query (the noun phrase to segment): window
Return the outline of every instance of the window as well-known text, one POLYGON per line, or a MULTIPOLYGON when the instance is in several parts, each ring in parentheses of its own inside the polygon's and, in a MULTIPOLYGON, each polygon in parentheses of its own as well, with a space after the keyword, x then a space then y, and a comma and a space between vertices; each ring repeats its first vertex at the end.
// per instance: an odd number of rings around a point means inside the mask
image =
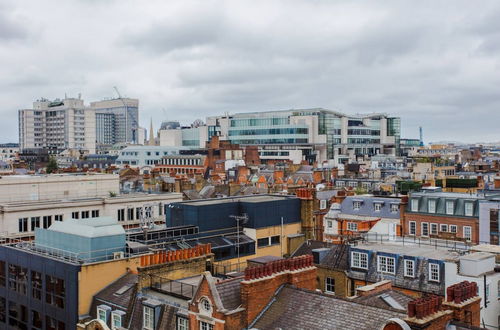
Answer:
POLYGON ((123 209, 118 209, 117 211, 117 215, 118 221, 124 221, 125 219, 125 210, 123 209))
POLYGON ((213 325, 209 323, 202 321, 200 321, 200 330, 213 330, 213 325))
POLYGON ((35 231, 35 228, 39 228, 40 226, 40 217, 31 217, 31 231, 35 231))
POLYGON ((455 214, 454 213, 454 202, 449 200, 447 201, 446 202, 446 214, 451 215, 455 214))
POLYGON ((399 210, 399 204, 391 204, 390 207, 390 212, 393 213, 397 213, 399 210))
POLYGON ((99 210, 92 210, 91 213, 92 218, 100 217, 99 216, 99 212, 100 214, 99 210))
POLYGON ((331 220, 327 220, 327 228, 333 228, 333 221, 331 220))
POLYGON ((72 212, 72 218, 75 219, 79 219, 79 213, 77 210, 76 212, 72 212))
POLYGON ((391 257, 383 256, 378 256, 378 271, 384 273, 396 274, 395 273, 395 258, 391 257))
POLYGON ((265 238, 261 238, 257 240, 257 246, 260 247, 264 247, 269 245, 269 238, 267 237, 265 238))
POLYGON ((26 306, 9 301, 9 323, 10 329, 28 329, 27 325, 28 321, 28 310, 26 306))
POLYGON ((354 201, 353 204, 353 209, 355 210, 359 210, 361 206, 361 202, 359 201, 354 201))
POLYGON ((473 203, 471 202, 465 202, 465 216, 473 216, 473 203))
POLYGON ((58 278, 50 275, 46 275, 46 303, 64 309, 65 303, 65 284, 64 280, 58 278))
POLYGON ((210 313, 211 311, 211 305, 209 300, 205 298, 202 298, 200 302, 200 310, 205 311, 203 312, 210 313))
POLYGON ((280 236, 278 235, 276 236, 271 236, 270 239, 270 245, 273 245, 280 244, 280 236))
POLYGON ((325 292, 330 293, 335 293, 335 280, 334 278, 326 277, 325 280, 325 292))
POLYGON ((112 328, 114 329, 122 327, 122 316, 120 314, 113 312, 112 315, 112 328))
POLYGON ((357 268, 368 269, 368 257, 367 253, 355 252, 353 251, 351 254, 351 267, 357 268))
POLYGON ((419 206, 419 200, 417 199, 412 199, 411 202, 411 211, 414 212, 418 212, 419 206))
POLYGON ((467 241, 471 241, 472 237, 472 230, 471 226, 464 226, 463 229, 463 236, 467 241))
POLYGON ((433 281, 438 282, 440 281, 439 264, 435 263, 429 263, 429 281, 433 281))
POLYGON ((63 221, 63 215, 61 214, 59 215, 55 215, 54 218, 55 221, 63 221))
POLYGON ((42 300, 42 277, 41 273, 35 271, 31 271, 31 278, 32 286, 31 284, 32 290, 32 296, 33 298, 38 300, 42 300))
POLYGON ((434 223, 431 223, 430 225, 430 229, 431 235, 437 235, 438 233, 438 224, 434 223))
POLYGON ((136 219, 138 220, 142 219, 143 212, 142 211, 142 207, 138 207, 137 209, 136 207, 136 219))
POLYGON ((427 237, 428 235, 429 237, 429 224, 426 222, 422 222, 421 225, 421 236, 427 237))
POLYGON ((414 221, 409 221, 409 235, 416 235, 416 222, 414 221))
POLYGON ((46 317, 46 329, 49 330, 65 330, 65 326, 64 322, 59 321, 51 317, 47 316, 46 317))
POLYGON ((159 216, 163 215, 163 204, 160 202, 158 205, 158 214, 159 216))
POLYGON ((146 306, 144 306, 143 311, 143 327, 148 330, 154 330, 154 312, 153 308, 146 306))
POLYGON ((436 211, 436 200, 432 199, 428 200, 428 212, 431 213, 435 213, 436 211))
POLYGON ((376 212, 380 212, 382 207, 382 204, 380 203, 374 203, 374 211, 376 212))
POLYGON ((39 312, 35 310, 32 309, 31 312, 31 316, 32 324, 34 329, 42 329, 43 325, 42 324, 42 318, 39 312))
POLYGON ((28 294, 27 293, 28 273, 27 268, 11 264, 9 264, 8 269, 8 277, 9 289, 24 295, 28 294))
POLYGON ((52 216, 43 216, 43 228, 45 228, 45 229, 50 227, 52 223, 52 216))
POLYGON ((0 261, 0 287, 5 287, 6 283, 6 268, 5 270, 6 263, 4 261, 0 261))
POLYGON ((81 213, 81 217, 82 219, 89 218, 90 216, 90 215, 89 211, 82 211, 81 213))
POLYGON ((415 261, 410 259, 404 259, 404 276, 409 277, 415 277, 415 261))
POLYGON ((134 208, 128 208, 127 211, 127 220, 134 220, 134 208))
POLYGON ((97 307, 97 313, 98 319, 103 321, 103 322, 107 323, 107 310, 103 309, 104 308, 97 307))
POLYGON ((358 224, 353 222, 348 222, 347 225, 347 230, 350 231, 357 231, 358 229, 358 224))
POLYGON ((19 218, 19 222, 18 224, 19 228, 19 232, 27 232, 28 230, 28 218, 19 218))
POLYGON ((440 224, 440 232, 448 232, 448 225, 446 224, 440 224))
POLYGON ((322 209, 322 210, 327 208, 327 201, 325 200, 320 200, 320 209, 322 209))
POLYGON ((457 233, 457 225, 450 225, 449 228, 450 228, 450 232, 453 233, 457 233))
POLYGON ((189 326, 188 319, 181 317, 177 317, 177 330, 189 330, 189 326))

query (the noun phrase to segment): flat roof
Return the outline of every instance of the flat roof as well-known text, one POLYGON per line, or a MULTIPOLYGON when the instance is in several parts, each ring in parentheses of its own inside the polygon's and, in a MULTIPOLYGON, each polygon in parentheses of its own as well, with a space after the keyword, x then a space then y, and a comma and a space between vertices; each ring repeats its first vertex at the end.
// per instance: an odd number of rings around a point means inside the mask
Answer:
POLYGON ((445 260, 457 260, 460 255, 459 253, 445 248, 426 246, 420 246, 417 244, 405 242, 405 244, 389 243, 360 243, 352 247, 367 250, 371 250, 375 251, 409 256, 419 257, 423 257, 428 259, 445 260))
POLYGON ((177 202, 180 204, 196 206, 219 204, 226 203, 230 203, 238 201, 255 203, 259 202, 274 201, 290 199, 296 199, 297 197, 293 195, 274 195, 266 194, 264 195, 236 196, 232 197, 222 198, 217 198, 198 200, 189 201, 181 202, 177 202))
POLYGON ((498 245, 485 244, 481 244, 479 245, 473 246, 472 245, 471 250, 475 251, 488 252, 498 254, 500 254, 500 246, 498 245))

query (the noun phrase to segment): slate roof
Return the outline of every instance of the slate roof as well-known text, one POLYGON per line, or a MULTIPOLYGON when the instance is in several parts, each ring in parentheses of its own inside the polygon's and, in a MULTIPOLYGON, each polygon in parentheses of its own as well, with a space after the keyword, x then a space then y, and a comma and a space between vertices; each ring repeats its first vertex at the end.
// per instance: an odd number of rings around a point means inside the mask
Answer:
POLYGON ((288 285, 286 285, 277 291, 274 298, 266 310, 257 318, 253 328, 258 329, 306 329, 310 330, 317 329, 340 329, 344 330, 355 329, 379 329, 391 318, 401 318, 405 317, 405 313, 394 310, 383 309, 337 298, 316 292, 302 289, 298 289, 288 285))
POLYGON ((312 255, 312 250, 314 249, 323 248, 331 246, 331 244, 326 242, 320 241, 311 240, 307 240, 298 247, 291 255, 291 257, 295 257, 305 255, 312 255))
POLYGON ((359 196, 349 196, 344 199, 341 204, 341 213, 346 214, 352 215, 367 216, 381 218, 387 218, 400 219, 400 211, 395 212, 391 212, 391 204, 401 204, 401 198, 389 198, 385 197, 365 196, 359 196), (359 209, 354 209, 354 201, 362 201, 359 209), (374 203, 382 203, 380 211, 375 211, 374 203))
POLYGON ((94 296, 93 301, 91 306, 90 315, 96 319, 96 310, 97 306, 104 304, 108 304, 119 309, 126 312, 130 302, 136 294, 136 285, 138 281, 138 276, 135 274, 127 273, 103 289, 94 296), (125 290, 124 287, 129 287, 129 289, 125 290), (120 294, 119 290, 124 292, 120 294))
POLYGON ((410 213, 420 213, 439 216, 454 216, 470 218, 479 218, 479 206, 478 204, 480 200, 484 199, 484 197, 473 194, 460 193, 438 192, 415 192, 410 194, 409 199, 409 207, 406 208, 405 212, 410 213), (465 216, 465 202, 473 202, 473 216, 465 216), (454 207, 453 214, 446 214, 446 201, 454 201, 454 207), (428 212, 428 201, 432 199, 436 201, 435 212, 433 213, 428 212), (419 200, 418 205, 418 211, 412 211, 411 204, 414 199, 419 200))
POLYGON ((333 246, 322 259, 319 265, 326 268, 330 269, 339 270, 349 270, 349 250, 347 246, 342 244, 338 244, 333 246))
POLYGON ((391 297, 398 303, 403 307, 402 312, 405 312, 407 306, 409 302, 415 299, 415 298, 405 294, 399 291, 388 289, 371 295, 365 296, 361 296, 353 299, 354 302, 362 303, 368 305, 379 308, 388 309, 392 307, 383 299, 383 295, 387 295, 391 297))
POLYGON ((243 279, 243 277, 236 278, 227 280, 216 283, 216 287, 223 305, 225 309, 229 310, 233 310, 239 307, 241 304, 240 284, 243 279))

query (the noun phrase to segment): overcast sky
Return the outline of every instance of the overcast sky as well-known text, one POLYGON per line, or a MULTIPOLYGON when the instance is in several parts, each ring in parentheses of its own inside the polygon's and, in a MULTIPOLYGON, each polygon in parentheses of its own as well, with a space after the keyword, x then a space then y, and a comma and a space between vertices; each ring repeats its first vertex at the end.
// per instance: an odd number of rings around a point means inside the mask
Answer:
POLYGON ((402 117, 402 137, 418 137, 418 126, 424 126, 424 141, 453 140, 466 141, 500 141, 499 125, 500 119, 500 1, 437 1, 288 1, 213 1, 209 0, 191 1, 120 1, 86 0, 77 1, 1 0, 0 8, 0 142, 18 142, 17 109, 31 107, 34 100, 41 97, 52 99, 81 94, 87 102, 115 96, 113 86, 117 86, 123 95, 140 99, 140 125, 148 127, 151 116, 157 129, 162 120, 178 120, 187 125, 197 118, 234 112, 320 107, 350 113, 384 112, 402 117))

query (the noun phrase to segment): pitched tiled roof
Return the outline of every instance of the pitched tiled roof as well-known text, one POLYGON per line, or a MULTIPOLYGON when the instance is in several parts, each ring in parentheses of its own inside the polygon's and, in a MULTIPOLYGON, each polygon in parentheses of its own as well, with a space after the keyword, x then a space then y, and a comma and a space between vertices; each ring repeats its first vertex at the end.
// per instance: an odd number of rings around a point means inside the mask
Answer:
POLYGON ((323 258, 320 263, 320 265, 326 268, 338 270, 349 270, 349 250, 347 245, 341 244, 336 244, 338 245, 333 245, 323 258))
POLYGON ((119 308, 126 312, 130 302, 136 294, 136 286, 138 279, 137 274, 127 273, 106 287, 95 295, 92 304, 91 308, 90 315, 95 318, 96 316, 96 307, 102 304, 109 304, 113 306, 113 309, 119 308))
POLYGON ((291 257, 301 256, 302 255, 308 255, 312 254, 312 250, 314 249, 323 248, 331 246, 331 244, 326 242, 320 241, 310 240, 305 241, 307 242, 301 243, 303 244, 292 253, 291 257))
POLYGON ((238 278, 231 279, 216 283, 216 287, 223 305, 225 309, 229 310, 233 310, 241 305, 240 282, 245 278, 240 277, 238 278))
POLYGON ((273 301, 257 320, 253 326, 256 329, 306 329, 310 330, 317 329, 341 329, 345 330, 356 329, 380 329, 391 318, 400 318, 405 317, 405 313, 370 306, 329 296, 319 293, 302 289, 298 289, 287 285, 278 291, 273 301))
POLYGON ((415 299, 415 298, 396 290, 385 290, 375 294, 366 296, 362 296, 352 299, 356 302, 361 303, 375 307, 387 309, 393 307, 388 303, 384 299, 385 294, 390 297, 396 301, 401 307, 403 307, 402 311, 405 311, 409 302, 415 299))

